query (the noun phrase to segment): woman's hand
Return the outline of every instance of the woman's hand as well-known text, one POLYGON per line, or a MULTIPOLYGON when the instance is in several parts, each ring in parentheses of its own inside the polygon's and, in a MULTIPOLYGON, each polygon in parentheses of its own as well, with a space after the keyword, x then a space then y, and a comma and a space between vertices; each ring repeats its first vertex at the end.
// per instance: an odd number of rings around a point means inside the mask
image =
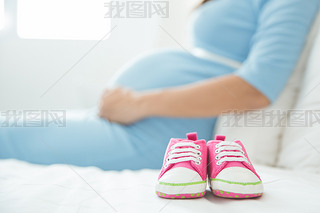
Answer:
POLYGON ((270 102, 267 97, 240 77, 233 75, 227 75, 221 77, 206 80, 187 85, 176 87, 139 93, 120 88, 106 90, 102 97, 100 107, 100 116, 114 122, 126 124, 130 124, 141 119, 149 116, 164 117, 194 117, 198 118, 203 117, 213 117, 232 110, 244 111, 266 107, 270 102))
POLYGON ((147 109, 143 107, 142 94, 127 89, 121 88, 117 88, 113 89, 106 89, 101 98, 99 112, 99 116, 106 119, 110 121, 125 124, 130 124, 135 122, 147 116, 146 110, 147 109))

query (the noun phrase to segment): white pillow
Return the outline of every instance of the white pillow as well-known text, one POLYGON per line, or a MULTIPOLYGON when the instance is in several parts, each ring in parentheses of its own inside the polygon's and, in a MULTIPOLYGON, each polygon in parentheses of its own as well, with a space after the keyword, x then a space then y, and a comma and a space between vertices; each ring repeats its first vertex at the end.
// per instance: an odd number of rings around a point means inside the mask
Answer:
POLYGON ((320 173, 320 95, 320 30, 313 50, 309 61, 307 70, 303 82, 301 91, 295 109, 288 118, 288 126, 285 130, 281 144, 281 150, 278 163, 278 166, 294 169, 307 171, 311 172, 320 173))
MULTIPOLYGON (((287 110, 292 108, 297 98, 301 81, 310 53, 311 48, 317 35, 320 18, 320 14, 319 14, 310 33, 296 68, 284 90, 276 102, 269 107, 263 110, 255 111, 233 115, 224 115, 219 117, 215 130, 215 134, 222 134, 227 136, 227 140, 234 140, 238 139, 242 141, 245 146, 251 161, 270 166, 275 166, 278 157, 280 146, 280 140, 284 131, 284 127, 287 122, 287 118, 286 114, 287 110)), ((318 81, 320 84, 320 79, 318 81)))
POLYGON ((297 69, 292 76, 288 84, 277 101, 271 106, 263 110, 253 111, 250 112, 225 115, 219 117, 215 130, 215 134, 221 134, 227 136, 226 140, 234 140, 238 139, 242 141, 245 147, 250 159, 253 163, 257 163, 271 166, 275 165, 279 149, 279 141, 283 129, 283 125, 286 121, 286 116, 279 119, 276 116, 274 122, 271 121, 273 117, 268 114, 273 113, 280 113, 293 106, 294 97, 296 96, 297 87, 301 70, 297 69))

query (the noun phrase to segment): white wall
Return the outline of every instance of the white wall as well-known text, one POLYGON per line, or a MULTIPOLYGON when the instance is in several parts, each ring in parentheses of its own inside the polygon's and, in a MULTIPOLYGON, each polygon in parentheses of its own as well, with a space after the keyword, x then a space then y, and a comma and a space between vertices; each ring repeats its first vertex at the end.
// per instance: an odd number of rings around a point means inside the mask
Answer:
POLYGON ((150 19, 113 19, 112 24, 117 26, 108 39, 100 42, 98 46, 92 51, 45 95, 41 97, 44 92, 76 63, 97 41, 48 40, 26 39, 21 39, 17 36, 16 27, 16 16, 17 0, 5 0, 6 25, 0 32, 0 110, 21 109, 54 109, 87 108, 95 105, 101 92, 109 78, 128 60, 145 51, 160 47, 168 46, 180 48, 171 38, 160 29, 159 24, 181 43, 187 46, 185 34, 185 28, 190 9, 194 7, 198 0, 178 0, 170 1, 170 12, 168 20, 156 18, 150 19))

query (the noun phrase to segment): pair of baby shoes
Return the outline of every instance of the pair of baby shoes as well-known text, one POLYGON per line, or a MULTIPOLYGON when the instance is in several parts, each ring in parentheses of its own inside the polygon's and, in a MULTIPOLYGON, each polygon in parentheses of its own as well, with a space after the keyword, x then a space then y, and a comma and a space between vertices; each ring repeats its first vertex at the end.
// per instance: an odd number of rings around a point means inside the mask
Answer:
POLYGON ((214 140, 209 141, 206 145, 206 140, 197 140, 197 133, 187 133, 187 139, 180 139, 172 138, 169 143, 165 154, 162 168, 156 186, 156 192, 158 196, 165 198, 197 198, 202 197, 206 194, 207 179, 207 175, 210 188, 214 195, 226 198, 250 198, 262 196, 263 191, 263 185, 260 178, 249 159, 243 144, 238 140, 231 142, 225 140, 225 136, 217 135, 214 140))

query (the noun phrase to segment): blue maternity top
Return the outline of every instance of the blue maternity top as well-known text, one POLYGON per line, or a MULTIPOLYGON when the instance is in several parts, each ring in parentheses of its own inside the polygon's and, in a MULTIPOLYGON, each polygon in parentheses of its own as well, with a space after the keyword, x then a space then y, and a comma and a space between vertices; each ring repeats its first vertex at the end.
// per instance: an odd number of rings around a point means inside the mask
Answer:
POLYGON ((263 93, 267 97, 273 102, 281 92, 295 66, 314 18, 318 10, 319 4, 319 0, 214 0, 205 4, 195 11, 192 26, 192 39, 194 47, 198 47, 243 63, 242 67, 234 72, 241 77, 263 93))

